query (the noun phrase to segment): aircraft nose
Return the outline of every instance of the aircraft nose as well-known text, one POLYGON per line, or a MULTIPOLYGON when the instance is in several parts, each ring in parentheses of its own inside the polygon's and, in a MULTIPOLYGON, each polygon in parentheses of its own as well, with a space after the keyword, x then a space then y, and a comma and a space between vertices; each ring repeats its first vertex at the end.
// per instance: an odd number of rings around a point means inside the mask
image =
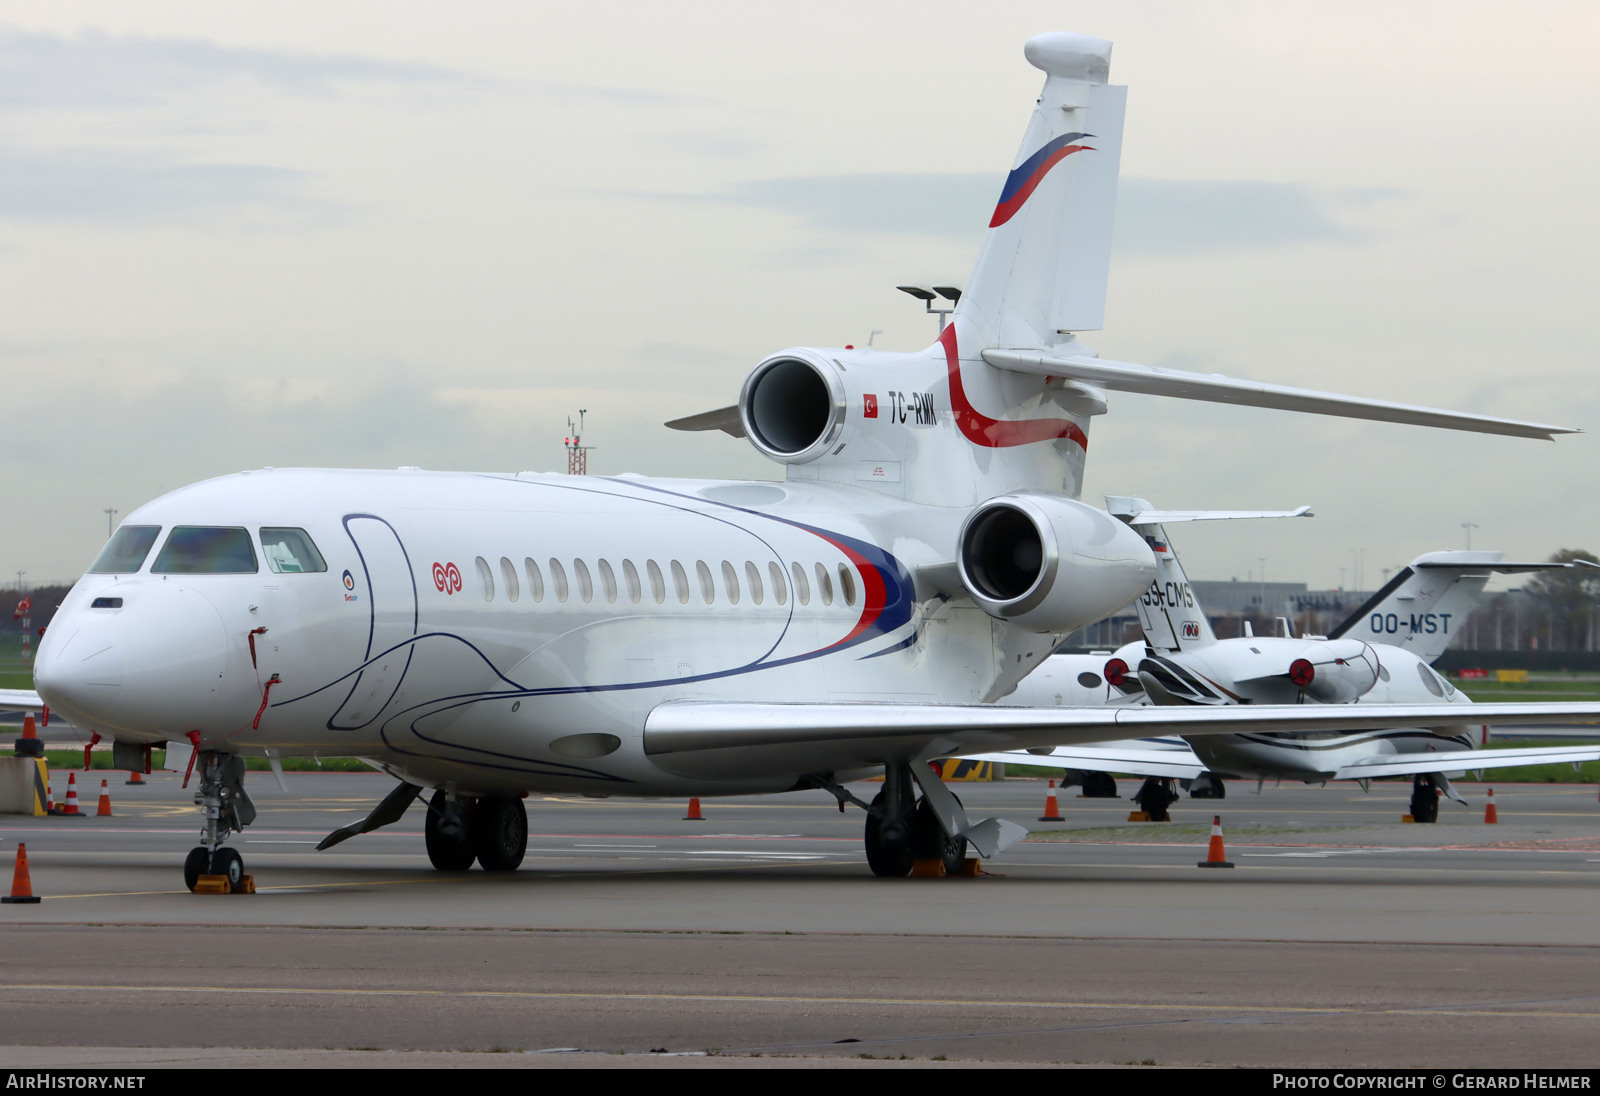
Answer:
POLYGON ((75 724, 98 731, 169 734, 175 737, 190 729, 206 729, 215 719, 225 680, 228 647, 220 614, 203 595, 173 582, 136 589, 126 583, 118 598, 94 599, 101 603, 120 601, 121 605, 95 607, 95 601, 63 608, 52 622, 38 652, 34 672, 35 685, 45 703, 75 724))

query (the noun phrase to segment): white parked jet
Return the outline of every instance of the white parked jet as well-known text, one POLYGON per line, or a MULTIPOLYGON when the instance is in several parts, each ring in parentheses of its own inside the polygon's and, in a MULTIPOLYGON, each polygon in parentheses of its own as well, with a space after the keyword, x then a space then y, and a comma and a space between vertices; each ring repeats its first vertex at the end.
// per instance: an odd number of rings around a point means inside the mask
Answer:
MULTIPOLYGON (((1326 637, 1289 637, 1288 622, 1280 617, 1278 636, 1216 640, 1163 525, 1193 520, 1302 516, 1310 512, 1159 512, 1142 499, 1111 497, 1107 507, 1146 539, 1157 561, 1156 578, 1135 603, 1145 637, 1106 655, 1054 655, 1003 702, 1010 705, 1079 704, 1202 706, 1273 704, 1396 705, 1470 704, 1469 700, 1429 665, 1442 654, 1472 609, 1491 574, 1570 568, 1572 564, 1503 562, 1500 552, 1442 551, 1419 556, 1326 637)), ((1415 726, 1317 734, 1271 731, 1056 748, 1041 755, 1024 751, 971 755, 981 759, 1061 768, 1064 784, 1081 783, 1089 796, 1116 795, 1109 771, 1146 777, 1138 797, 1164 811, 1172 779, 1189 779, 1192 796, 1222 797, 1225 776, 1321 782, 1412 775, 1412 815, 1420 822, 1436 821, 1439 790, 1465 804, 1446 779, 1445 772, 1600 760, 1599 746, 1477 750, 1468 726, 1445 731, 1415 726)), ((1460 721, 1478 723, 1467 711, 1460 721)))
MULTIPOLYGON (((636 796, 739 794, 819 787, 868 809, 864 844, 874 873, 903 876, 916 856, 991 855, 1024 831, 998 819, 973 822, 922 761, 983 748, 1018 748, 1150 733, 1345 728, 1350 714, 1331 707, 1117 711, 994 707, 1067 633, 1128 602, 1152 580, 1152 550, 1124 523, 1078 500, 1088 431, 1110 388, 1535 438, 1569 431, 1556 427, 1104 362, 1071 334, 1100 327, 1126 89, 1108 84, 1110 42, 1066 33, 1031 38, 1024 53, 1047 77, 966 290, 937 343, 916 353, 794 347, 757 363, 731 412, 697 416, 686 425, 735 431, 787 470, 784 483, 394 471, 270 470, 231 475, 178 490, 132 512, 64 602, 41 644, 34 676, 41 696, 75 723, 113 737, 123 757, 179 734, 189 739, 205 827, 185 874, 243 872, 225 838, 252 820, 241 755, 330 753, 370 758, 401 782, 364 822, 332 835, 325 844, 392 822, 427 788, 426 848, 439 869, 515 869, 526 846, 523 795, 536 790, 636 796), (886 781, 871 805, 856 800, 841 783, 877 771, 886 781)), ((1487 708, 1474 718, 1574 720, 1600 716, 1600 706, 1565 704, 1487 708)), ((1372 709, 1360 725, 1456 723, 1454 708, 1372 709)))

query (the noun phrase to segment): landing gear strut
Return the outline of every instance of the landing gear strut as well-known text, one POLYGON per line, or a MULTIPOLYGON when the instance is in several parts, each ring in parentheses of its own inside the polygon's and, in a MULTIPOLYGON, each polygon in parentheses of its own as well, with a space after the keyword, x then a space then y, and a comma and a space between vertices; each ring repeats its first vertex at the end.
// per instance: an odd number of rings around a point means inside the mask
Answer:
POLYGON ((197 759, 198 783, 194 801, 203 811, 202 844, 189 852, 184 865, 184 881, 189 890, 194 891, 200 875, 222 875, 228 878, 230 890, 237 893, 244 879, 243 859, 236 849, 222 847, 231 832, 240 832, 255 820, 257 811, 242 786, 247 766, 240 755, 218 751, 201 751, 197 759))

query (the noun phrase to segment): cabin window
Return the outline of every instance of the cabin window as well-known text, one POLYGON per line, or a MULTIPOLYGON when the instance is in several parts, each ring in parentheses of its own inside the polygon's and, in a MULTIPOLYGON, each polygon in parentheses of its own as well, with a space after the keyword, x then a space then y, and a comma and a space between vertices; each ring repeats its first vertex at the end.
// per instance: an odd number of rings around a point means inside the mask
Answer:
POLYGON ((124 525, 116 531, 89 569, 88 573, 111 574, 128 574, 138 572, 160 532, 160 526, 132 526, 124 525))
POLYGON ((516 566, 506 557, 501 557, 500 564, 503 585, 505 589, 507 599, 512 602, 519 601, 520 587, 516 566))
POLYGON ((481 556, 475 558, 475 564, 478 575, 483 588, 483 599, 487 602, 492 602, 494 598, 494 583, 491 568, 485 559, 481 556))
POLYGON ((786 604, 787 598, 787 592, 784 580, 784 573, 782 567, 777 562, 769 562, 769 576, 774 599, 780 606, 786 604))
POLYGON ((614 572, 608 561, 603 558, 598 561, 598 569, 601 581, 602 592, 608 604, 614 604, 617 598, 618 588, 614 572))
POLYGON ((714 585, 711 571, 704 561, 696 561, 696 569, 702 596, 705 604, 710 605, 714 602, 714 585))
POLYGON ((623 559, 623 575, 629 598, 632 603, 637 604, 641 601, 641 584, 638 572, 631 560, 623 559))
POLYGON ((828 571, 822 563, 816 563, 815 572, 819 598, 824 606, 830 606, 833 602, 833 587, 828 571))
POLYGON ((243 528, 178 526, 173 529, 153 565, 153 573, 178 574, 224 574, 257 573, 258 567, 249 532, 243 528))
POLYGON ((752 602, 758 606, 763 602, 763 591, 760 570, 753 562, 746 561, 745 566, 747 585, 752 602))
POLYGON ((653 599, 658 605, 665 602, 665 586, 664 577, 656 561, 650 558, 647 562, 647 573, 653 599))
POLYGON ((531 557, 526 557, 524 563, 524 568, 526 575, 531 599, 536 603, 542 602, 545 591, 544 581, 539 566, 531 557))
POLYGON ((318 573, 327 571, 326 563, 305 531, 298 528, 277 528, 263 527, 260 532, 263 555, 271 571, 275 573, 318 573))
POLYGON ((680 604, 688 604, 690 597, 690 589, 686 571, 679 561, 673 559, 670 565, 674 583, 675 592, 680 604))
POLYGON ((580 598, 586 604, 592 601, 594 590, 593 584, 589 569, 584 561, 576 558, 573 562, 573 570, 577 581, 580 598))
POLYGON ((569 588, 565 571, 559 560, 552 557, 549 561, 549 566, 551 581, 558 602, 563 604, 567 602, 569 595, 569 588))
POLYGON ((729 561, 722 561, 721 570, 730 604, 737 605, 740 599, 740 589, 736 570, 729 561))
POLYGON ((847 606, 854 606, 856 598, 856 587, 853 570, 846 565, 841 563, 838 567, 839 582, 841 598, 847 606))

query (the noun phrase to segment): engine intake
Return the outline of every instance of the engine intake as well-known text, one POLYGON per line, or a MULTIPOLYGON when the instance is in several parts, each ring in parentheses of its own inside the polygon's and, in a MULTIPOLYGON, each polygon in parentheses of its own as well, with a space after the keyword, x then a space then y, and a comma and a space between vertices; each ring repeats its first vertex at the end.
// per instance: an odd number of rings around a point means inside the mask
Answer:
POLYGON ((1065 497, 1029 492, 1001 496, 979 505, 967 518, 958 537, 957 562, 963 584, 976 603, 990 615, 1028 629, 1047 633, 1068 632, 1100 619, 1136 598, 1155 576, 1153 553, 1140 535, 1102 511, 1065 497))
POLYGON ((782 463, 796 464, 810 462, 830 451, 839 439, 845 425, 846 390, 836 366, 821 356, 805 350, 789 350, 762 361, 746 378, 739 399, 740 416, 748 439, 763 454, 782 463))

